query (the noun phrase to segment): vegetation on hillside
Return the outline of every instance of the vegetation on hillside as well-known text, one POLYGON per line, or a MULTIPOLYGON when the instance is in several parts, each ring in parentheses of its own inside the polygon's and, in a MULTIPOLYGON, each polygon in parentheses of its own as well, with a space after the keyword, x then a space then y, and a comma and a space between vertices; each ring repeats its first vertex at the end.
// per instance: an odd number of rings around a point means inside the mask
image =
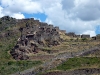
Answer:
POLYGON ((35 66, 39 65, 43 62, 39 61, 25 61, 27 60, 23 61, 16 61, 8 60, 10 61, 4 60, 6 61, 1 61, 0 64, 0 75, 8 75, 13 73, 20 72, 29 68, 31 68, 35 66))
MULTIPOLYGON (((15 31, 19 29, 20 27, 20 25, 17 25, 19 26, 13 24, 11 25, 6 26, 7 23, 10 23, 10 21, 7 21, 7 22, 5 25, 3 21, 0 21, 0 31, 1 31, 0 33, 5 33, 11 30, 14 31, 14 35, 9 36, 1 38, 0 39, 0 75, 8 75, 16 72, 25 70, 29 68, 31 68, 38 65, 42 64, 42 61, 36 61, 28 60, 20 61, 20 60, 18 61, 13 59, 10 53, 10 52, 16 44, 17 42, 17 40, 20 36, 20 32, 16 32, 15 31)), ((60 32, 60 38, 64 39, 62 40, 64 41, 59 44, 61 45, 50 47, 44 47, 40 48, 44 50, 41 50, 45 53, 50 55, 50 53, 51 49, 52 51, 54 50, 56 50, 54 51, 58 50, 57 53, 54 54, 55 55, 61 54, 65 52, 75 52, 89 49, 90 48, 94 47, 99 44, 100 44, 99 41, 93 42, 88 39, 84 38, 83 39, 71 38, 60 32)), ((55 68, 57 70, 64 70, 64 71, 73 69, 86 68, 100 68, 100 55, 97 51, 95 54, 94 54, 87 55, 91 57, 89 57, 77 57, 68 59, 66 62, 64 62, 55 68), (97 56, 97 53, 99 57, 96 57, 97 56), (96 56, 94 57, 92 57, 92 56, 96 56)), ((23 28, 23 26, 26 24, 21 24, 23 28)), ((37 55, 41 55, 41 54, 37 53, 37 55)), ((54 53, 52 52, 51 53, 52 54, 54 53)), ((43 55, 45 54, 42 54, 42 56, 43 55)))
POLYGON ((42 62, 40 61, 17 61, 13 59, 9 52, 10 52, 11 48, 12 50, 13 48, 16 43, 18 37, 14 36, 16 37, 9 37, 1 38, 0 41, 0 75, 7 75, 20 71, 25 70, 34 66, 40 65, 42 62))
MULTIPOLYGON (((19 39, 20 33, 16 32, 13 34, 15 35, 10 35, 12 36, 8 35, 10 36, 0 38, 0 75, 7 75, 18 72, 31 68, 35 66, 37 66, 41 64, 43 63, 40 61, 33 61, 29 60, 21 61, 14 60, 11 55, 10 52, 13 48, 17 42, 18 37, 19 39)), ((4 27, 6 28, 1 30, 4 30, 0 33, 6 33, 10 30, 14 31, 16 30, 14 29, 19 29, 15 26, 10 26, 8 27, 4 27)), ((1 21, 0 23, 0 29, 2 26, 1 21)))
POLYGON ((63 70, 64 71, 73 69, 77 69, 81 68, 79 69, 84 68, 100 68, 100 58, 94 57, 79 57, 77 58, 76 56, 75 58, 71 58, 67 61, 63 63, 56 67, 58 68, 55 69, 59 70, 63 70))

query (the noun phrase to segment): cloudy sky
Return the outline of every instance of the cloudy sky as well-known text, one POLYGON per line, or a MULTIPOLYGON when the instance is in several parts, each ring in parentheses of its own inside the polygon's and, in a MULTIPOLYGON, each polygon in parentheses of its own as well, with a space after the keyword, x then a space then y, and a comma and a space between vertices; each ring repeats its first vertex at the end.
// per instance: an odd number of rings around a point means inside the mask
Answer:
POLYGON ((91 34, 89 35, 93 36, 100 33, 100 0, 0 0, 0 17, 5 16, 3 15, 8 15, 18 19, 25 18, 35 17, 33 18, 38 19, 41 21, 46 22, 50 24, 53 24, 55 26, 59 26, 60 28, 61 29, 66 30, 68 32, 75 32, 77 34, 91 34))

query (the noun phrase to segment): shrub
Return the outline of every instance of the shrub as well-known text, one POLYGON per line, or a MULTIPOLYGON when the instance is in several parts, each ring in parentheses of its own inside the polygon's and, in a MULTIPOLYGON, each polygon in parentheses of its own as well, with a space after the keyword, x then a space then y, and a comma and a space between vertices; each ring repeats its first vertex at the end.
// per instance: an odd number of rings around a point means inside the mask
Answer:
POLYGON ((87 41, 87 38, 82 38, 83 43, 85 41, 87 41))
POLYGON ((79 58, 75 57, 77 58, 71 58, 67 61, 63 63, 58 66, 57 67, 58 70, 66 70, 75 68, 79 68, 82 67, 80 68, 84 67, 88 67, 93 65, 97 65, 99 68, 100 64, 99 65, 100 61, 100 58, 92 57, 83 57, 79 58))
POLYGON ((3 23, 1 22, 0 22, 1 25, 3 23))
POLYGON ((73 41, 73 39, 70 39, 70 41, 73 41))

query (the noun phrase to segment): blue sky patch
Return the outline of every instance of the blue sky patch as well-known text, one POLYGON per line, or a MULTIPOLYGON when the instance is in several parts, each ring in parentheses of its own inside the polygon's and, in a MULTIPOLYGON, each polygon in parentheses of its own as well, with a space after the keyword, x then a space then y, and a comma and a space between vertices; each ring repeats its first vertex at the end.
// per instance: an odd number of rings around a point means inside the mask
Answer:
POLYGON ((96 34, 100 34, 100 25, 96 26, 96 32, 95 30, 96 34))
POLYGON ((30 14, 23 13, 26 19, 27 18, 33 18, 31 17, 38 19, 39 19, 43 22, 46 20, 47 16, 43 13, 30 14))

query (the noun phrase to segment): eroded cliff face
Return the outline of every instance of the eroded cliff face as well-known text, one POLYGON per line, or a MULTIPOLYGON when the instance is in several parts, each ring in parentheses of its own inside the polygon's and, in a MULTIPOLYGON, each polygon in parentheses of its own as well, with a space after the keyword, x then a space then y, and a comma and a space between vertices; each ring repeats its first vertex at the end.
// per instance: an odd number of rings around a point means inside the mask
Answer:
POLYGON ((60 44, 61 40, 59 32, 59 30, 60 32, 59 27, 53 27, 53 25, 49 25, 46 23, 39 22, 38 24, 31 24, 27 22, 26 21, 26 26, 24 27, 20 27, 19 30, 21 34, 22 35, 18 38, 16 46, 13 48, 11 52, 10 52, 14 59, 19 60, 27 60, 29 58, 28 54, 33 53, 38 53, 39 50, 41 50, 41 47, 47 47, 56 46, 60 44))

